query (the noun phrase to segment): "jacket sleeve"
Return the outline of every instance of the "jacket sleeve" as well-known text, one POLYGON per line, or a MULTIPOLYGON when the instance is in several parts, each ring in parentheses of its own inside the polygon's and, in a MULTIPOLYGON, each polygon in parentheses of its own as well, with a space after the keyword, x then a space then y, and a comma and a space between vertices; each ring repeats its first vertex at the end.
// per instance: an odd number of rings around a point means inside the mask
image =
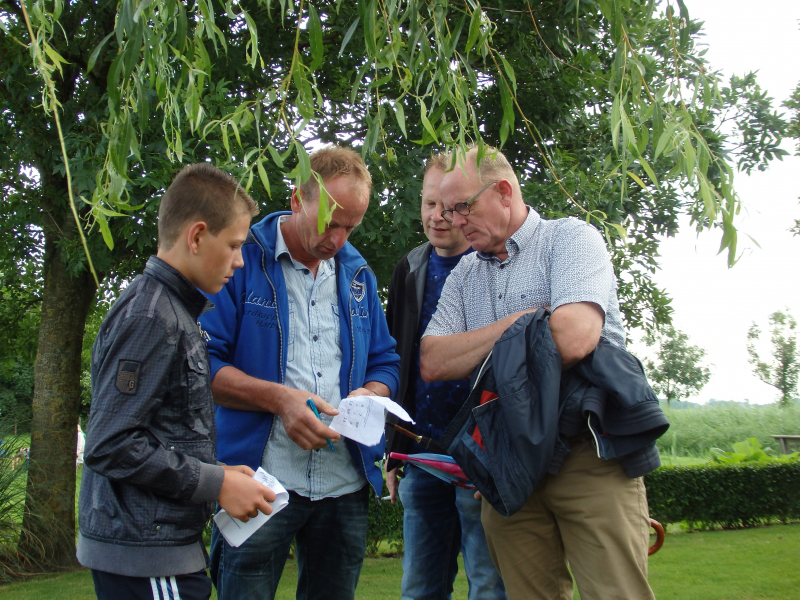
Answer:
MULTIPOLYGON (((218 496, 224 474, 222 467, 202 462, 198 458, 167 449, 165 440, 159 440, 148 425, 163 417, 160 412, 169 399, 170 379, 177 360, 184 361, 185 357, 176 353, 175 335, 165 331, 162 324, 151 318, 132 316, 121 321, 114 331, 114 337, 102 356, 93 356, 94 368, 92 407, 86 434, 84 461, 86 466, 110 480, 147 489, 158 495, 198 502, 213 500, 218 496), (131 386, 122 385, 127 381, 121 376, 135 368, 136 376, 131 386)), ((213 444, 210 439, 204 443, 213 444)))
POLYGON ((364 382, 375 381, 383 383, 389 387, 391 398, 395 398, 399 384, 399 368, 400 358, 396 351, 396 342, 389 332, 386 318, 377 291, 377 280, 370 271, 368 280, 369 300, 370 304, 369 313, 371 322, 370 344, 368 355, 364 382))
MULTIPOLYGON (((390 281, 386 309, 386 318, 390 334, 394 337, 397 343, 396 351, 399 353, 403 350, 401 340, 404 336, 404 332, 398 329, 402 326, 402 316, 406 308, 404 304, 405 282, 409 269, 407 255, 395 266, 390 281)), ((397 434, 392 425, 399 422, 399 418, 388 412, 386 420, 385 436, 386 436, 385 456, 387 459, 390 452, 394 451, 407 453, 410 449, 410 439, 397 434)), ((398 391, 394 400, 406 408, 403 395, 404 385, 400 382, 398 391)), ((395 459, 388 459, 388 470, 402 465, 395 459)), ((407 372, 402 366, 402 362, 410 360, 407 356, 400 355, 401 363, 400 373, 407 372)))
POLYGON ((403 309, 402 302, 403 286, 408 268, 407 259, 405 256, 395 267, 392 273, 388 290, 386 309, 385 314, 390 335, 395 337, 401 333, 394 331, 398 324, 397 320, 403 309))

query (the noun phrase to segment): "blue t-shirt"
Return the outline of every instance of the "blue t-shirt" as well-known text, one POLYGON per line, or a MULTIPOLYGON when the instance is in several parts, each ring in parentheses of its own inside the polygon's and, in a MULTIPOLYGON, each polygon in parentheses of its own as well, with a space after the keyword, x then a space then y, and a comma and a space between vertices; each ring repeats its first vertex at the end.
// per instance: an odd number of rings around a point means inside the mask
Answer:
POLYGON ((474 251, 471 247, 464 253, 450 257, 441 256, 431 250, 428 263, 424 294, 420 314, 420 318, 412 365, 415 385, 416 408, 414 417, 416 422, 414 429, 416 433, 435 439, 439 439, 450 422, 454 417, 466 398, 469 387, 469 381, 465 379, 448 381, 426 382, 421 378, 419 369, 420 351, 420 340, 437 308, 438 300, 447 277, 463 256, 474 251))

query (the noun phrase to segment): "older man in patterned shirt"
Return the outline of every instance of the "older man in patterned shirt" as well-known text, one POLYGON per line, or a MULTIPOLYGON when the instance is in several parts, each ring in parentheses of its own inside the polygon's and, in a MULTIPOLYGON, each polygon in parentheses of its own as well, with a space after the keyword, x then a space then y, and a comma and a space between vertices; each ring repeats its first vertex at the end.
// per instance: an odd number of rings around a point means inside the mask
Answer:
MULTIPOLYGON (((618 285, 602 238, 597 230, 577 218, 546 220, 523 202, 519 181, 505 157, 493 148, 478 162, 478 148, 471 148, 455 168, 444 176, 440 186, 446 219, 461 230, 477 252, 461 260, 446 282, 435 313, 421 343, 421 375, 427 381, 466 378, 483 359, 503 332, 523 314, 545 306, 553 312, 548 323, 565 370, 592 352, 601 337, 623 348, 625 339, 616 291, 618 285)), ((642 478, 629 479, 616 461, 599 459, 588 437, 576 435, 571 452, 556 475, 546 475, 522 509, 505 519, 484 502, 481 516, 493 559, 504 581, 509 599, 572 599, 572 583, 568 562, 583 598, 654 598, 647 581, 648 508, 642 478)))

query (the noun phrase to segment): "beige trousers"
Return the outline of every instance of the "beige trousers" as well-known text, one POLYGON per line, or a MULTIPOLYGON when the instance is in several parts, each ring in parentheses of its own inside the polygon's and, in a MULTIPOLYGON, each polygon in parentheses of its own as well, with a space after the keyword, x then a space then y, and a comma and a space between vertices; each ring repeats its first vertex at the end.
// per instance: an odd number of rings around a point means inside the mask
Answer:
POLYGON ((629 479, 617 461, 599 459, 590 440, 576 442, 557 475, 545 477, 521 510, 508 518, 501 517, 484 499, 482 506, 482 520, 492 558, 504 581, 509 600, 571 600, 573 596, 570 567, 582 600, 642 600, 655 598, 647 581, 647 554, 650 524, 645 489, 641 478, 629 479))

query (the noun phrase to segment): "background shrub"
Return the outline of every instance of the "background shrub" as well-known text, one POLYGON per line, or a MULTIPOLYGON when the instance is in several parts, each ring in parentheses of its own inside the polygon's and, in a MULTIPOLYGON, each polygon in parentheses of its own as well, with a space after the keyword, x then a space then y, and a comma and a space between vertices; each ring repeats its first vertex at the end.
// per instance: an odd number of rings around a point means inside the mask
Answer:
MULTIPOLYGON (((392 552, 403 553, 403 508, 398 498, 394 504, 387 500, 378 500, 370 495, 367 537, 367 556, 372 557, 378 556, 380 543, 385 540, 392 552)), ((384 481, 382 496, 388 496, 389 492, 384 481)))
POLYGON ((757 525, 778 519, 784 522, 800 518, 800 461, 790 462, 760 463, 745 463, 734 465, 674 466, 664 466, 645 476, 650 516, 663 524, 685 521, 690 529, 708 529, 714 527, 732 528, 757 525))

